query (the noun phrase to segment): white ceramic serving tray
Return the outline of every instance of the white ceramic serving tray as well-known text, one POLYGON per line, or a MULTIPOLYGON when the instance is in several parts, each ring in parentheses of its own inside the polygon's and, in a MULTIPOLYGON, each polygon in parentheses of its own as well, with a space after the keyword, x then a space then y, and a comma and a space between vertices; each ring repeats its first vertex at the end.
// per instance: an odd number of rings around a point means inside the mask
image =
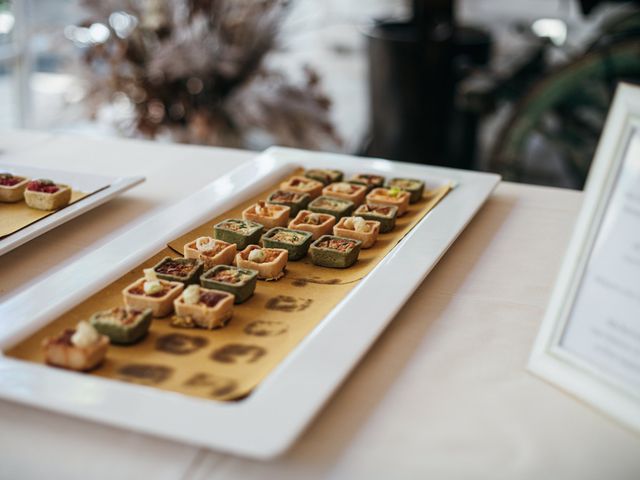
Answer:
POLYGON ((477 212, 500 180, 497 175, 282 148, 272 148, 107 244, 47 278, 45 287, 38 283, 0 306, 0 350, 6 350, 157 252, 171 240, 263 190, 296 168, 338 168, 348 173, 366 172, 384 175, 423 178, 432 186, 451 181, 457 185, 331 312, 246 399, 236 402, 218 402, 118 381, 85 375, 0 356, 0 397, 54 411, 245 456, 268 458, 281 454, 290 446, 341 383, 477 212), (389 282, 390 277, 402 281, 389 282))
POLYGON ((0 256, 38 236, 110 200, 121 193, 144 181, 145 177, 113 177, 47 169, 25 166, 20 164, 0 163, 0 172, 9 172, 16 175, 25 176, 29 178, 51 178, 60 183, 68 184, 75 190, 91 194, 70 205, 51 214, 16 232, 0 239, 0 256))

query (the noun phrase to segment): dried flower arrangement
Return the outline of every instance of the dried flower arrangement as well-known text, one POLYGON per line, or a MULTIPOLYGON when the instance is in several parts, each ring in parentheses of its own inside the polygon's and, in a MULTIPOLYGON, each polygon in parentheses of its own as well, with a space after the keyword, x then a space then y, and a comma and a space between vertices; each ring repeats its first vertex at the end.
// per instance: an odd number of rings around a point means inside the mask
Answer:
POLYGON ((128 126, 119 125, 125 133, 154 137, 169 134, 175 141, 232 146, 247 146, 248 139, 256 133, 281 145, 320 149, 337 147, 340 141, 329 118, 330 100, 322 91, 318 76, 312 69, 305 68, 305 81, 300 85, 291 83, 284 74, 268 66, 265 57, 275 48, 279 30, 287 9, 285 0, 84 0, 84 6, 91 16, 82 26, 98 34, 99 39, 84 46, 83 63, 88 69, 89 103, 92 113, 119 98, 131 105, 132 119, 128 126))

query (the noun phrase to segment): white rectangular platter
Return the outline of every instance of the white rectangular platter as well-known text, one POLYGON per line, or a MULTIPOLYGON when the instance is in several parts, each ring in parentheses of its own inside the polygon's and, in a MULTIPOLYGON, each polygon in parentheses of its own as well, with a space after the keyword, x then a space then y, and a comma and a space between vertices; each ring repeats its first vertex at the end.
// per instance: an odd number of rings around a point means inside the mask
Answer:
POLYGON ((272 148, 233 171, 44 280, 46 285, 37 284, 0 306, 0 350, 6 350, 157 252, 173 239, 260 192, 298 167, 342 169, 347 175, 359 172, 424 179, 432 187, 452 181, 456 186, 330 313, 246 399, 236 402, 218 402, 57 369, 0 356, 0 397, 54 411, 245 456, 270 458, 285 452, 333 393, 481 207, 499 181, 498 175, 282 148, 272 148), (403 280, 389 282, 390 278, 403 280))
POLYGON ((90 195, 33 223, 5 237, 0 239, 0 256, 38 236, 110 200, 121 193, 144 181, 144 177, 114 177, 38 168, 18 164, 0 163, 0 172, 6 172, 30 178, 48 178, 53 179, 57 182, 69 185, 75 190, 82 191, 90 195))

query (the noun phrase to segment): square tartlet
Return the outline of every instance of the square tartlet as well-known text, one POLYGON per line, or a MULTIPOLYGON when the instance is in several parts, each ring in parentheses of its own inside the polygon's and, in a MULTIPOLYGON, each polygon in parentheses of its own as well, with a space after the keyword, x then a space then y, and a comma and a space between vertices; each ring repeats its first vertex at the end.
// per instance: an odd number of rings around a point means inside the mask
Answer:
POLYGON ((347 268, 353 265, 357 260, 361 247, 361 242, 358 240, 329 235, 325 235, 313 242, 309 250, 312 261, 315 265, 332 268, 347 268))
POLYGON ((408 210, 410 201, 410 193, 396 188, 386 189, 388 188, 374 188, 367 196, 367 203, 374 204, 390 205, 395 206, 398 208, 397 216, 402 216, 408 210))
POLYGON ((274 204, 267 204, 263 201, 260 201, 250 206, 242 212, 243 219, 259 223, 268 229, 280 226, 286 226, 289 220, 290 212, 291 210, 289 206, 274 204))
POLYGON ((415 203, 419 201, 422 197, 424 192, 425 186, 424 181, 418 179, 402 178, 392 178, 387 184, 388 189, 394 187, 406 191, 410 193, 410 203, 415 203))
POLYGON ((234 295, 236 304, 243 303, 252 296, 255 290, 257 282, 258 272, 255 270, 223 265, 219 265, 205 272, 200 278, 201 283, 203 287, 212 289, 225 291, 234 295))
POLYGON ((310 169, 304 172, 304 176, 311 179, 321 182, 323 185, 327 185, 331 183, 338 182, 342 181, 343 177, 343 172, 338 170, 328 169, 310 169))
POLYGON ((251 245, 242 251, 237 253, 236 258, 236 265, 241 268, 256 270, 258 273, 258 278, 264 280, 276 280, 284 276, 284 271, 288 258, 288 251, 284 249, 274 248, 265 248, 255 245, 251 245))
POLYGON ((251 244, 257 244, 261 236, 264 232, 264 225, 252 221, 240 219, 227 219, 214 226, 214 238, 226 242, 235 244, 238 250, 242 250, 251 244))
POLYGON ((0 202, 7 203, 13 203, 21 201, 24 199, 24 192, 26 187, 29 182, 27 178, 6 173, 0 173, 0 202))
POLYGON ((40 179, 28 182, 24 191, 24 198, 27 205, 31 208, 48 211, 58 209, 64 207, 70 202, 71 196, 71 188, 67 185, 55 183, 49 180, 40 179))
POLYGON ((263 246, 269 248, 278 248, 288 250, 288 259, 293 261, 303 259, 306 255, 309 247, 313 240, 312 234, 307 231, 278 227, 269 230, 263 235, 261 241, 263 246))
POLYGON ((384 184, 385 179, 383 176, 372 174, 356 174, 349 179, 349 183, 364 185, 367 189, 367 191, 371 191, 373 188, 382 187, 384 184))
POLYGON ((366 249, 372 247, 377 240, 380 229, 380 222, 373 220, 366 220, 361 217, 344 217, 333 227, 333 232, 335 236, 354 239, 361 241, 361 248, 366 249))
POLYGON ((116 307, 111 309, 94 313, 90 319, 90 324, 100 333, 107 336, 112 343, 125 345, 135 343, 142 339, 148 331, 152 320, 152 313, 151 309, 139 310, 116 307))
POLYGON ((280 188, 282 190, 297 193, 308 193, 312 199, 321 195, 324 184, 322 182, 301 176, 295 176, 281 183, 280 188))
POLYGON ((164 317, 170 314, 173 310, 173 302, 180 294, 184 288, 184 284, 180 282, 175 282, 163 280, 158 280, 163 289, 159 293, 148 294, 144 292, 145 277, 137 280, 125 288, 122 292, 125 305, 130 309, 140 310, 151 309, 153 317, 164 317))
POLYGON ((178 316, 183 317, 189 317, 195 325, 201 328, 211 329, 218 328, 225 326, 231 318, 233 313, 234 295, 224 291, 205 288, 196 285, 192 285, 186 288, 179 297, 174 300, 174 308, 178 316))
POLYGON ((308 210, 317 213, 333 215, 337 219, 351 215, 355 207, 354 203, 349 200, 335 197, 325 196, 321 196, 310 202, 308 206, 308 210))
MULTIPOLYGON (((164 280, 181 282, 186 285, 198 283, 200 275, 203 273, 204 266, 204 262, 197 257, 178 258, 164 257, 161 261, 156 264, 153 268, 159 278, 164 280)), ((235 250, 234 248, 231 257, 231 262, 235 255, 235 250)))
POLYGON ((221 240, 216 239, 209 237, 198 237, 197 239, 184 245, 183 252, 185 259, 196 259, 202 261, 204 269, 209 269, 217 265, 226 264, 231 265, 234 259, 237 249, 236 244, 221 240))
POLYGON ((289 224, 289 228, 295 230, 300 230, 309 232, 312 236, 312 240, 315 240, 321 236, 327 234, 331 234, 332 229, 336 222, 336 219, 333 215, 320 213, 315 213, 308 210, 301 210, 298 214, 289 224))
POLYGON ((374 220, 380 222, 380 233, 386 233, 392 231, 395 226, 398 209, 396 206, 389 205, 375 204, 367 203, 359 206, 353 213, 354 216, 359 216, 367 220, 374 220))
POLYGON ((289 192, 281 190, 277 190, 270 195, 267 199, 267 203, 273 205, 279 205, 288 206, 290 209, 290 217, 293 217, 297 215, 299 211, 305 209, 311 199, 310 195, 306 193, 289 192))
POLYGON ((46 363, 59 367, 79 371, 88 371, 94 369, 102 362, 106 355, 110 343, 108 337, 93 331, 94 339, 87 344, 78 344, 74 342, 74 337, 78 329, 85 328, 94 329, 84 321, 79 323, 76 328, 67 328, 59 334, 54 337, 45 338, 42 343, 46 363))
POLYGON ((323 196, 335 197, 351 201, 355 205, 362 204, 367 193, 367 186, 345 182, 336 182, 338 183, 333 183, 323 188, 322 192, 323 196))

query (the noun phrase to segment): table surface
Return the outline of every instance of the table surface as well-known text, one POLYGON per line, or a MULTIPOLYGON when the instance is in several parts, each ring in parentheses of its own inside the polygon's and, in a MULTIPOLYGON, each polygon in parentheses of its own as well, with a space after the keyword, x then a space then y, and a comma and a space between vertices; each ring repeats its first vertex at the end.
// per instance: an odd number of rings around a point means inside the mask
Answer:
MULTIPOLYGON (((0 400, 0 478, 152 478, 159 479, 364 478, 521 478, 640 479, 640 437, 526 371, 526 364, 583 197, 575 191, 502 183, 479 213, 289 453, 271 462, 253 461, 88 422, 0 400)), ((0 161, 111 175, 146 175, 147 181, 137 188, 1 257, 0 302, 28 285, 99 246, 141 220, 222 175, 253 156, 251 152, 124 140, 98 139, 29 132, 10 131, 0 134, 0 161)))

